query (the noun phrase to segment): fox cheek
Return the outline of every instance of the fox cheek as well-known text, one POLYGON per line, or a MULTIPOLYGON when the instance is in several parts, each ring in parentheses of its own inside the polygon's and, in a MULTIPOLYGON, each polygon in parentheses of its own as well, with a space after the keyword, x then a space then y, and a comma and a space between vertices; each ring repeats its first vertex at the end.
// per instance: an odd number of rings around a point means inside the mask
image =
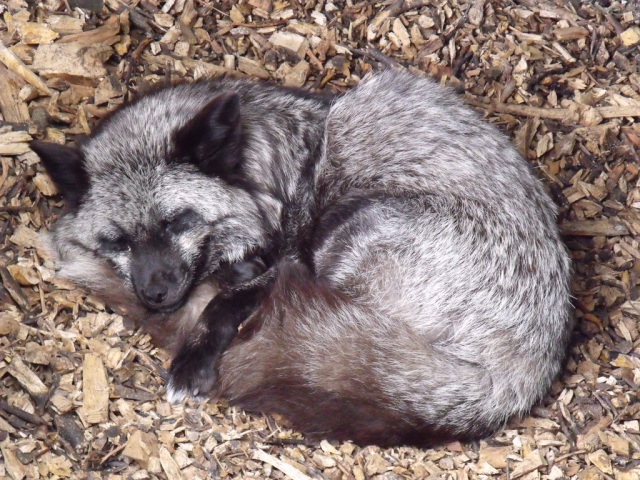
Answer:
POLYGON ((106 262, 123 282, 127 288, 132 289, 131 278, 131 260, 129 255, 125 254, 117 254, 115 255, 96 255, 97 257, 106 262))

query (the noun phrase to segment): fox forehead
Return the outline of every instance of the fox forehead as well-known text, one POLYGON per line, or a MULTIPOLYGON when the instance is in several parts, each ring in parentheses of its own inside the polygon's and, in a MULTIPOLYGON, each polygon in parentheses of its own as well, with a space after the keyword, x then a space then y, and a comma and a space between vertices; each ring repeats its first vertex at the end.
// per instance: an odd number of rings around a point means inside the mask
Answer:
POLYGON ((155 224, 160 221, 171 218, 175 212, 189 208, 199 213, 206 220, 214 220, 221 215, 231 210, 238 200, 233 200, 234 195, 218 179, 209 177, 190 169, 188 165, 165 165, 157 168, 150 172, 113 170, 110 174, 95 175, 90 177, 91 185, 78 216, 99 223, 109 219, 131 231, 155 224))

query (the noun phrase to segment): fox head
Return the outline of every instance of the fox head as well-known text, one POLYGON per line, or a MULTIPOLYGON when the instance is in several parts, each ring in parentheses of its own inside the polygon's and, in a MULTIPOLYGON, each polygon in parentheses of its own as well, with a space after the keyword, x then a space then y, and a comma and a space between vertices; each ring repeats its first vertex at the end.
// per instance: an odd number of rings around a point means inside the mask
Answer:
POLYGON ((35 141, 30 144, 66 201, 66 211, 58 221, 47 242, 58 260, 61 276, 92 288, 104 285, 103 279, 91 277, 103 275, 107 264, 147 309, 154 312, 172 312, 182 306, 193 287, 204 278, 216 272, 223 264, 236 262, 259 247, 264 240, 263 216, 255 199, 246 186, 237 185, 237 172, 242 157, 241 146, 244 134, 240 98, 237 93, 224 92, 207 83, 176 86, 154 92, 122 107, 103 120, 92 135, 72 147, 35 141))

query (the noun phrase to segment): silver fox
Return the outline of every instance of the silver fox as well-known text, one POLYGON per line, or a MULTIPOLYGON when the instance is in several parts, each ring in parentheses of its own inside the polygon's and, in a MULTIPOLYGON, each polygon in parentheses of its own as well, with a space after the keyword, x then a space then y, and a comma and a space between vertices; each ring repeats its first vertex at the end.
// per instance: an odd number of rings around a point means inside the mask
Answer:
POLYGON ((162 338, 162 322, 180 332, 166 392, 173 401, 210 392, 247 409, 280 414, 312 438, 350 439, 361 444, 396 445, 431 445, 451 439, 475 439, 491 434, 513 416, 525 413, 543 396, 560 370, 572 327, 569 285, 570 262, 555 225, 555 207, 526 163, 504 136, 435 82, 388 70, 366 78, 347 94, 329 99, 248 81, 224 80, 181 85, 159 90, 115 111, 80 147, 64 147, 36 142, 33 146, 70 206, 50 236, 50 248, 59 257, 60 274, 107 296, 114 305, 126 304, 141 317, 153 318, 162 338))

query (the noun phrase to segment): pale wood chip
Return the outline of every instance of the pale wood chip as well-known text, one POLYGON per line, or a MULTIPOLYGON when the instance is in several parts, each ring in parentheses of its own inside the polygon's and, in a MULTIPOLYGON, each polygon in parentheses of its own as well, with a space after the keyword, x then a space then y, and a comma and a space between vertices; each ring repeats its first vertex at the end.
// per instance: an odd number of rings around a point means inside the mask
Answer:
POLYGON ((293 480, 311 480, 311 477, 307 476, 291 465, 284 462, 262 450, 258 449, 255 449, 252 456, 255 459, 271 465, 285 474, 293 480))
POLYGON ((33 62, 32 68, 45 78, 59 78, 74 83, 85 85, 96 85, 99 79, 105 76, 107 72, 104 66, 105 61, 112 55, 113 51, 108 45, 99 43, 88 45, 80 42, 66 43, 59 42, 51 45, 40 45, 36 51, 33 62))
POLYGON ((511 473, 511 478, 516 479, 521 477, 527 474, 535 471, 547 465, 540 451, 541 450, 536 449, 527 455, 525 457, 521 463, 517 464, 511 473))
POLYGON ((0 449, 2 453, 7 471, 12 480, 21 480, 25 478, 27 474, 27 470, 18 458, 14 449, 10 449, 8 445, 0 444, 0 449))
POLYGON ((630 234, 629 230, 624 223, 614 220, 584 220, 582 221, 572 221, 564 222, 560 227, 561 232, 565 235, 588 236, 596 236, 600 235, 607 236, 622 236, 630 234))
POLYGON ((177 464, 172 457, 170 452, 166 447, 162 446, 159 451, 159 457, 161 465, 169 480, 181 480, 184 478, 177 464))
POLYGON ((21 77, 36 88, 45 95, 51 96, 52 92, 41 79, 32 72, 12 51, 7 48, 0 39, 0 60, 7 68, 21 77))
POLYGON ((84 358, 82 373, 83 385, 83 391, 82 416, 87 423, 93 424, 107 422, 109 415, 109 384, 103 363, 100 357, 96 355, 87 353, 84 358))
POLYGON ((76 43, 76 42, 83 45, 102 44, 111 45, 115 43, 119 40, 118 34, 120 31, 120 20, 118 16, 114 16, 109 18, 105 24, 98 28, 84 32, 65 36, 56 42, 57 44, 76 43))
POLYGON ((31 396, 37 403, 42 405, 46 400, 49 393, 49 389, 40 379, 37 374, 30 369, 19 357, 12 357, 8 370, 9 374, 15 378, 18 382, 31 396))

